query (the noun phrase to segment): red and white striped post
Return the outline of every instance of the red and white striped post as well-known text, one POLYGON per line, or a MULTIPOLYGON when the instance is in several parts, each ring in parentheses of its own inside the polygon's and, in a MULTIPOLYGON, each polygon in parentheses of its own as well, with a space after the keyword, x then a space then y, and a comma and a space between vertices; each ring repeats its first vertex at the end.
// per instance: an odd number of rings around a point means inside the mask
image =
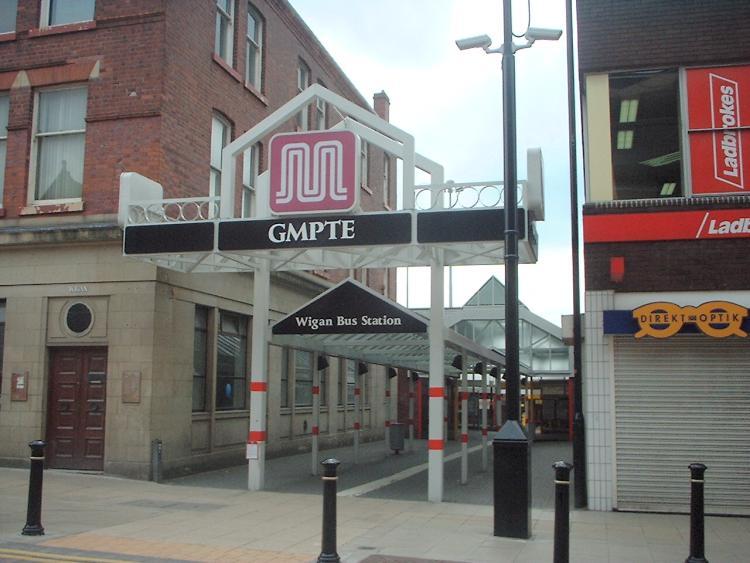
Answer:
POLYGON ((260 490, 264 489, 267 433, 266 421, 268 390, 268 351, 269 321, 268 303, 270 303, 270 271, 267 263, 263 260, 254 273, 253 299, 255 304, 252 325, 253 329, 250 392, 250 422, 247 442, 248 476, 248 490, 260 490))
POLYGON ((359 455, 360 434, 361 424, 361 413, 360 409, 361 405, 361 376, 358 368, 355 376, 354 399, 354 464, 358 463, 359 455))
POLYGON ((479 363, 481 375, 481 399, 480 403, 481 409, 481 425, 482 465, 482 470, 487 472, 488 466, 488 452, 487 448, 488 434, 488 406, 487 371, 484 362, 479 363))
POLYGON ((468 481, 468 398, 469 391, 468 380, 468 359, 464 352, 462 363, 461 390, 460 394, 461 406, 461 484, 466 484, 468 481))
POLYGON ((414 451, 414 442, 415 434, 414 430, 415 410, 415 383, 414 379, 415 375, 412 372, 408 378, 408 431, 408 443, 407 447, 408 451, 414 451))
POLYGON ((313 365, 312 400, 313 404, 311 436, 312 445, 311 446, 311 471, 312 475, 319 475, 319 465, 318 461, 319 451, 319 437, 320 415, 320 373, 319 369, 320 357, 316 352, 313 359, 313 365))

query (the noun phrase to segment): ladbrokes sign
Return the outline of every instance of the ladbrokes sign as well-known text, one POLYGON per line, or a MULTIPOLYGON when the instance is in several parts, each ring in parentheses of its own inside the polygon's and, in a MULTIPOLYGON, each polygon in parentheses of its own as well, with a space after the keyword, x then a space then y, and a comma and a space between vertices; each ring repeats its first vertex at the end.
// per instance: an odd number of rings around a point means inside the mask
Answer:
POLYGON ((673 303, 665 302, 650 303, 633 310, 632 314, 640 329, 635 334, 636 339, 646 336, 657 338, 668 338, 678 333, 687 324, 693 324, 703 333, 711 337, 720 338, 731 336, 747 337, 747 333, 740 327, 748 314, 748 310, 744 307, 727 301, 712 301, 696 306, 680 306, 673 303))
POLYGON ((747 128, 750 124, 750 66, 727 67, 688 69, 687 74, 690 151, 693 194, 734 193, 745 193, 749 190, 746 167, 750 166, 750 137, 747 128))

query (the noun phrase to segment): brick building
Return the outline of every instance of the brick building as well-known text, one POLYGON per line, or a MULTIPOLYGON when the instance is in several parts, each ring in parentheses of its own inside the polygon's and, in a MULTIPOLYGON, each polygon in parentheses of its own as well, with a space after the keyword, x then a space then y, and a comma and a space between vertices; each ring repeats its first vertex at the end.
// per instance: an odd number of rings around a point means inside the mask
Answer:
MULTIPOLYGON (((20 0, 0 4, 0 426, 0 462, 24 464, 30 439, 46 438, 49 467, 93 469, 147 479, 152 440, 161 439, 166 473, 243 460, 248 426, 248 376, 253 274, 182 274, 124 258, 117 216, 119 175, 134 171, 162 183, 165 198, 220 195, 221 148, 313 83, 318 83, 363 107, 370 107, 286 0, 127 0, 20 0)), ((312 430, 312 353, 270 347, 269 453, 295 450, 307 444, 312 430)), ((395 272, 374 270, 273 275, 270 317, 279 319, 348 274, 381 292, 395 297, 395 272)), ((340 358, 322 373, 320 438, 323 444, 348 440, 354 423, 354 389, 360 386, 355 362, 340 358)), ((364 143, 361 158, 362 208, 371 211, 395 207, 395 161, 364 143)), ((375 436, 384 428, 385 368, 373 367, 362 383, 363 432, 375 436)), ((266 139, 245 152, 238 175, 236 209, 248 217, 254 204, 254 178, 267 167, 266 139)), ((317 102, 288 122, 284 130, 325 129, 343 117, 317 102)), ((374 97, 374 111, 387 120, 389 99, 382 92, 374 97)))
POLYGON ((710 513, 747 514, 750 501, 748 458, 750 451, 750 370, 748 245, 750 234, 750 120, 750 10, 731 0, 709 2, 577 0, 580 79, 583 106, 586 200, 583 212, 585 273, 584 379, 589 507, 597 510, 687 511, 689 503, 689 463, 706 463, 706 510, 710 513))

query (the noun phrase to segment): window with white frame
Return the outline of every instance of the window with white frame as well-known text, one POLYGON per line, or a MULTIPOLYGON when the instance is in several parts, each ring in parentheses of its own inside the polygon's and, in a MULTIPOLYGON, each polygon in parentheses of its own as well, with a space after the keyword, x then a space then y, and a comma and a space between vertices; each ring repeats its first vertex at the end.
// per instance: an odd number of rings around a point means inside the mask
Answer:
POLYGON ((82 195, 86 123, 87 89, 82 87, 39 91, 37 97, 32 159, 32 176, 34 180, 34 201, 81 199, 82 195))
POLYGON ((94 19, 95 6, 95 0, 42 0, 41 9, 41 18, 40 27, 49 27, 91 21, 94 19))
MULTIPOLYGON (((304 61, 300 60, 297 71, 297 83, 298 93, 300 93, 306 89, 310 84, 310 69, 304 61)), ((297 126, 299 130, 307 131, 309 129, 308 118, 308 110, 306 105, 297 115, 297 126)))
POLYGON ((209 195, 212 197, 220 197, 221 192, 222 149, 229 143, 231 136, 231 126, 225 119, 217 114, 214 114, 212 118, 211 140, 210 153, 210 190, 209 195))
POLYGON ((368 186, 369 154, 369 147, 366 141, 362 140, 360 146, 361 153, 360 158, 360 182, 362 186, 368 186))
POLYGON ((243 153, 243 178, 242 182, 243 186, 242 197, 242 218, 250 218, 255 206, 256 188, 259 166, 259 155, 260 151, 257 143, 243 153))
POLYGON ((234 0, 216 0, 216 6, 215 39, 214 52, 217 56, 225 61, 228 65, 232 66, 233 50, 233 29, 234 15, 233 6, 234 0))
POLYGON ((355 395, 354 391, 356 386, 357 370, 357 363, 355 360, 343 359, 344 369, 345 373, 340 378, 340 382, 339 405, 353 405, 355 395))
POLYGON ((5 33, 10 33, 15 32, 17 7, 17 0, 0 0, 0 34, 5 33))
MULTIPOLYGON (((320 98, 316 98, 315 111, 315 125, 317 130, 327 130, 327 104, 324 100, 320 98)), ((320 85, 325 87, 325 85, 320 81, 320 85)))
POLYGON ((4 181, 4 174, 6 162, 7 132, 7 128, 9 116, 9 94, 0 94, 0 209, 3 205, 4 181))
POLYGON ((313 362, 313 353, 295 349, 294 354, 294 370, 295 392, 295 398, 294 403, 296 407, 312 406, 313 362))
POLYGON ((264 29, 264 21, 259 12, 248 2, 246 44, 246 82, 261 92, 262 83, 263 39, 264 29))
POLYGON ((390 206, 390 158, 386 155, 384 155, 383 162, 384 162, 383 169, 383 202, 385 206, 390 206))

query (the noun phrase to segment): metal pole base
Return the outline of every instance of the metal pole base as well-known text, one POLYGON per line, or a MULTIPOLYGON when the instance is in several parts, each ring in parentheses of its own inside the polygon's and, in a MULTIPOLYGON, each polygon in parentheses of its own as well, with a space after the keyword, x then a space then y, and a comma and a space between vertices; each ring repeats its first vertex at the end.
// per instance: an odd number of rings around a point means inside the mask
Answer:
POLYGON ((531 454, 529 440, 517 420, 508 420, 493 439, 494 485, 494 536, 528 539, 531 535, 531 454))
POLYGON ((708 563, 707 559, 703 557, 690 557, 686 559, 685 563, 708 563))
POLYGON ((22 535, 34 536, 43 535, 45 534, 43 526, 31 525, 25 525, 22 531, 22 535))

